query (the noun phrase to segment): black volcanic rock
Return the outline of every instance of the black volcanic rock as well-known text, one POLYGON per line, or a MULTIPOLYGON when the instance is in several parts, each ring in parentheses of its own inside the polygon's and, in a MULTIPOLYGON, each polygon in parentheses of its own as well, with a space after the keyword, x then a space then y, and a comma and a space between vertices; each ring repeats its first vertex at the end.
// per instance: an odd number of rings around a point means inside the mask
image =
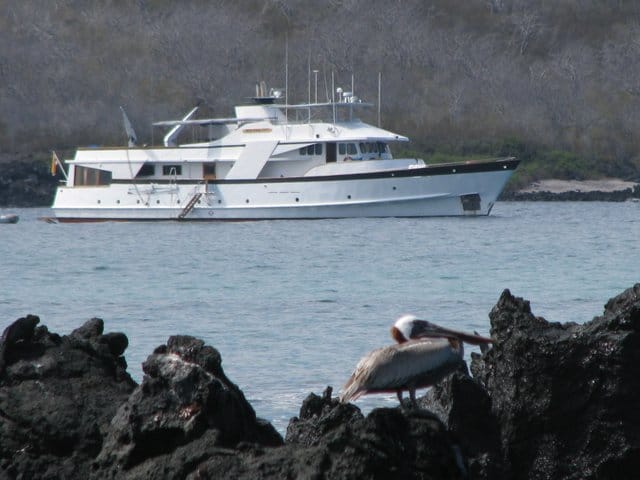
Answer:
POLYGON ((379 479, 392 478, 415 479, 445 478, 450 479, 467 478, 467 467, 458 446, 445 426, 436 416, 426 410, 395 408, 376 408, 365 418, 356 407, 350 404, 342 404, 331 398, 331 390, 327 389, 321 398, 311 393, 304 402, 299 417, 291 420, 287 430, 286 442, 288 447, 297 446, 296 455, 313 453, 312 458, 320 457, 326 459, 314 473, 315 478, 348 479, 379 479))
POLYGON ((355 405, 338 403, 329 386, 322 395, 310 394, 289 424, 285 441, 269 424, 258 418, 240 389, 225 376, 219 351, 190 336, 174 336, 154 351, 143 365, 145 376, 139 387, 128 375, 122 355, 129 342, 123 333, 106 333, 101 319, 91 319, 66 337, 51 333, 32 315, 18 320, 4 330, 0 343, 0 478, 91 478, 96 479, 189 478, 269 479, 292 478, 343 479, 496 479, 608 479, 633 478, 640 467, 640 415, 637 406, 640 389, 640 283, 607 302, 604 313, 584 325, 552 323, 532 314, 529 303, 505 290, 490 314, 493 347, 483 354, 472 354, 471 377, 465 368, 455 372, 419 400, 421 409, 377 408, 365 417, 355 405))
POLYGON ((34 328, 40 318, 31 315, 12 323, 5 331, 7 335, 2 342, 4 368, 0 375, 0 477, 9 478, 87 478, 90 463, 100 450, 110 421, 119 405, 124 402, 135 387, 135 383, 127 373, 125 359, 103 347, 101 331, 81 327, 92 332, 82 335, 61 336, 51 333, 43 326, 34 328), (19 339, 14 335, 19 329, 21 334, 19 339))
POLYGON ((264 446, 282 446, 282 438, 271 425, 259 419, 239 388, 225 377, 221 364, 221 358, 217 350, 205 345, 203 341, 189 336, 175 336, 169 338, 167 345, 159 346, 143 365, 144 378, 141 384, 118 410, 113 420, 102 450, 95 465, 96 478, 158 478, 162 477, 183 478, 193 466, 221 453, 224 458, 241 442, 255 443, 264 446))
POLYGON ((350 480, 399 478, 420 480, 433 479, 467 479, 467 469, 458 447, 451 440, 451 436, 444 425, 432 414, 423 410, 410 411, 397 408, 374 409, 366 418, 355 405, 339 403, 332 395, 329 387, 322 396, 311 394, 304 401, 298 417, 292 419, 288 427, 285 446, 278 448, 263 448, 246 444, 232 456, 227 452, 217 452, 215 456, 198 466, 190 478, 276 479, 289 478, 350 480))
POLYGON ((631 478, 631 472, 640 472, 640 413, 637 407, 640 388, 640 283, 606 303, 604 314, 583 325, 552 323, 532 314, 529 303, 505 290, 490 314, 492 337, 497 340, 495 346, 481 359, 477 357, 472 361, 472 370, 478 373, 492 400, 492 410, 500 426, 505 478, 603 479, 614 478, 631 478))
POLYGON ((640 185, 637 185, 632 188, 628 188, 623 190, 607 191, 593 190, 595 191, 577 191, 579 190, 561 192, 539 191, 528 192, 516 191, 506 191, 502 192, 499 198, 502 201, 589 201, 612 202, 622 202, 640 198, 640 185))
POLYGON ((467 459, 470 478, 505 478, 502 462, 499 424, 491 409, 492 402, 485 388, 475 379, 470 377, 467 372, 457 371, 429 390, 425 396, 419 399, 420 407, 431 411, 441 420, 452 435, 453 440, 459 447, 463 456, 467 459))

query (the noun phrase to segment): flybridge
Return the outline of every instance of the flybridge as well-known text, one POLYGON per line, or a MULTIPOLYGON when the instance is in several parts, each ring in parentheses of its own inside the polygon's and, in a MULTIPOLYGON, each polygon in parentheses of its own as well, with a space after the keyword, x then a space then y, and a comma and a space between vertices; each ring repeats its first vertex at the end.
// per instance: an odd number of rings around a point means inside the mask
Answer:
MULTIPOLYGON (((256 85, 256 96, 251 98, 254 105, 248 105, 236 106, 236 117, 208 118, 196 119, 192 118, 198 110, 198 105, 194 108, 181 119, 153 122, 154 127, 173 127, 164 137, 164 146, 176 146, 176 139, 186 126, 215 126, 220 125, 241 127, 247 124, 265 121, 275 124, 304 123, 311 123, 313 118, 315 122, 319 121, 311 111, 321 111, 327 112, 332 109, 333 116, 325 116, 322 120, 332 123, 343 121, 354 121, 353 114, 355 108, 373 107, 373 104, 364 102, 349 91, 344 91, 340 88, 336 89, 337 98, 331 101, 317 102, 317 92, 315 102, 288 104, 290 103, 278 103, 282 99, 282 89, 272 89, 266 94, 266 85, 263 81, 256 85), (298 112, 295 120, 289 118, 288 110, 298 112), (348 110, 348 118, 344 118, 341 110, 348 110), (298 113, 307 110, 307 115, 302 117, 298 113)), ((129 121, 125 119, 125 124, 129 121)))

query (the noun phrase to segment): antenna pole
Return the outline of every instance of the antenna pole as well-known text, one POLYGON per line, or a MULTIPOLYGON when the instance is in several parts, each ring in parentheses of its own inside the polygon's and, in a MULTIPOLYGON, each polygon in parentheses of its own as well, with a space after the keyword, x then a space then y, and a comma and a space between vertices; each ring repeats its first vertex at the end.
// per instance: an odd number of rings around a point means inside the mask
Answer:
POLYGON ((315 102, 317 105, 318 101, 318 70, 313 70, 315 78, 315 102))
POLYGON ((332 95, 331 99, 332 97, 333 118, 333 123, 335 127, 336 119, 336 115, 335 94, 334 75, 334 71, 332 70, 331 80, 332 80, 331 87, 332 95))
POLYGON ((381 72, 379 72, 378 77, 378 123, 378 127, 381 127, 381 72))
POLYGON ((353 104, 355 92, 354 81, 354 75, 352 72, 351 85, 351 102, 352 102, 350 106, 350 116, 349 120, 352 121, 353 121, 353 104))
POLYGON ((311 76, 310 57, 310 53, 309 51, 308 62, 308 114, 308 123, 311 123, 311 76))
POLYGON ((288 31, 285 38, 285 122, 288 126, 288 68, 288 31))

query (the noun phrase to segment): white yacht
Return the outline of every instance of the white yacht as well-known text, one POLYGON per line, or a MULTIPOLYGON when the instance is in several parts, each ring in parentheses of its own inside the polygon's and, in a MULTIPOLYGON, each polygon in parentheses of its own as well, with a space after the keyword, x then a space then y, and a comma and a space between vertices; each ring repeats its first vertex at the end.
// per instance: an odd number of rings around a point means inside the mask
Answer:
POLYGON ((518 165, 518 160, 511 158, 430 165, 419 159, 392 157, 390 145, 409 141, 406 137, 360 121, 356 116, 358 108, 368 106, 349 92, 338 90, 338 97, 330 101, 288 105, 279 91, 265 92, 264 84, 259 84, 251 104, 235 107, 235 117, 194 119, 197 107, 180 120, 160 122, 153 124, 168 129, 161 146, 136 146, 135 133, 123 110, 125 126, 130 139, 128 147, 78 149, 73 160, 66 160, 66 181, 58 187, 52 209, 58 222, 170 220, 195 221, 364 217, 408 217, 488 215, 505 184, 518 165), (207 134, 201 142, 177 143, 186 127, 196 127, 207 134))

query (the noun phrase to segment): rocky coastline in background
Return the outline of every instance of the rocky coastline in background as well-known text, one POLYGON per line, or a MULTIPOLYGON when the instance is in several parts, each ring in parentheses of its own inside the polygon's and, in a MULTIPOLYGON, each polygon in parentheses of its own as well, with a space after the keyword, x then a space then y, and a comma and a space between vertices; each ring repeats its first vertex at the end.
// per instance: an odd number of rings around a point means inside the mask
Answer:
MULTIPOLYGON (((60 173, 53 177, 50 172, 49 160, 37 159, 32 156, 19 156, 15 158, 5 154, 0 154, 0 207, 18 208, 49 207, 53 202, 56 188, 63 177, 60 173)), ((595 201, 620 202, 640 199, 640 183, 611 179, 596 181, 577 181, 547 180, 535 183, 524 189, 516 190, 505 189, 499 197, 499 201, 595 201)))
POLYGON ((198 339, 187 335, 171 336, 165 345, 158 346, 143 364, 144 377, 140 385, 129 376, 124 355, 129 339, 122 333, 105 333, 103 320, 93 318, 66 336, 50 332, 34 314, 17 320, 6 328, 0 341, 0 475, 4 478, 75 478, 106 479, 179 478, 279 479, 284 478, 351 479, 403 478, 408 479, 493 479, 497 478, 612 479, 632 478, 640 468, 640 418, 637 407, 637 394, 640 390, 640 283, 606 302, 603 314, 583 324, 549 322, 531 312, 529 302, 505 290, 489 315, 494 346, 483 354, 472 354, 470 371, 458 371, 419 399, 420 408, 377 408, 365 417, 355 405, 339 403, 329 386, 321 395, 312 393, 304 400, 298 416, 291 419, 284 438, 267 421, 258 418, 240 388, 224 374, 220 352, 198 339))
POLYGON ((640 183, 616 179, 586 180, 582 181, 552 179, 535 182, 522 190, 504 190, 499 199, 503 201, 588 201, 619 202, 640 200, 640 183))

